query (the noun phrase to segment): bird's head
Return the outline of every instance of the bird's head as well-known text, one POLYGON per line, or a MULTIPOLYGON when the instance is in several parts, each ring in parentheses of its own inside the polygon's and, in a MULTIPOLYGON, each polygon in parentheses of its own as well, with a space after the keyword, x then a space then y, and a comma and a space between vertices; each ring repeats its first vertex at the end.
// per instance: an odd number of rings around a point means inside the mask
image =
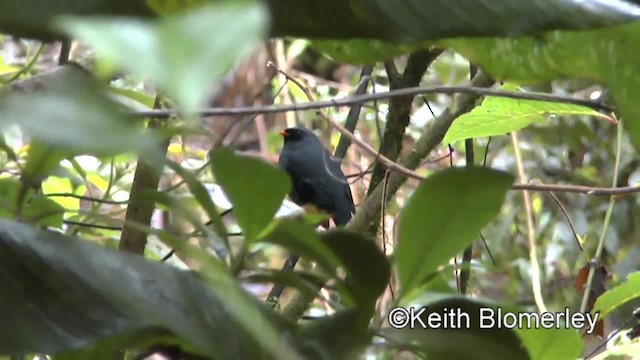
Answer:
POLYGON ((300 144, 310 141, 317 142, 319 141, 316 135, 310 130, 305 128, 299 127, 294 127, 292 128, 288 128, 279 132, 284 138, 285 144, 300 144))

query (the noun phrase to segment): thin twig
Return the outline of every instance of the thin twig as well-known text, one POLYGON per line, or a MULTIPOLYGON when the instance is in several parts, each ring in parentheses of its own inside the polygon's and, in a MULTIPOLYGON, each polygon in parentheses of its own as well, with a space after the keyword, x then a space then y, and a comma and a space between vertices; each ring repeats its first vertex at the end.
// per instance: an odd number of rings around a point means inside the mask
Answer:
POLYGON ((589 260, 581 244, 579 235, 578 235, 572 220, 565 207, 563 203, 559 199, 553 192, 548 192, 548 194, 556 203, 560 209, 564 216, 571 230, 577 245, 579 249, 585 256, 587 261, 589 260))
POLYGON ((40 44, 37 49, 36 52, 23 67, 8 80, 9 83, 12 82, 17 79, 22 75, 27 72, 31 70, 32 68, 36 63, 44 49, 45 45, 45 43, 40 43, 40 44))
POLYGON ((83 227, 99 229, 110 230, 118 231, 122 230, 122 226, 117 226, 105 225, 95 224, 80 222, 69 220, 64 220, 63 223, 67 225, 73 225, 83 227))
MULTIPOLYGON (((590 267, 580 308, 580 312, 584 313, 587 308, 595 274, 598 267, 597 265, 600 261, 606 236, 610 222, 611 216, 615 202, 615 197, 610 197, 608 207, 606 212, 600 237, 594 258, 590 263, 597 264, 590 267)), ((616 157, 612 182, 612 187, 616 186, 618 179, 619 167, 620 163, 622 142, 623 132, 622 123, 619 122, 617 134, 616 157)))
MULTIPOLYGON (((466 294, 469 281, 471 273, 471 262, 473 255, 473 242, 464 249, 461 264, 461 269, 459 270, 460 286, 460 294, 466 294)), ((473 139, 465 139, 465 167, 470 168, 474 166, 475 155, 474 152, 474 144, 473 139)))
POLYGON ((640 186, 622 187, 617 188, 613 187, 608 188, 602 187, 595 187, 576 185, 570 185, 548 184, 536 183, 524 184, 514 184, 510 189, 512 190, 545 191, 577 193, 588 195, 602 196, 621 195, 630 194, 640 192, 640 186))
MULTIPOLYGON (((527 224, 527 231, 529 247, 529 253, 531 272, 532 289, 535 303, 538 308, 539 312, 543 313, 547 311, 547 309, 542 296, 540 266, 537 257, 537 245, 535 241, 535 231, 533 215, 530 196, 528 191, 524 191, 522 192, 527 224)), ((517 132, 512 132, 511 136, 519 179, 523 182, 526 181, 526 176, 524 172, 523 162, 518 139, 517 132)))
POLYGON ((52 197, 62 197, 75 198, 81 200, 90 201, 90 202, 106 204, 116 205, 120 205, 127 204, 129 201, 119 201, 96 198, 88 196, 77 195, 72 193, 48 193, 43 196, 52 197))
MULTIPOLYGON (((490 96, 515 99, 544 101, 549 102, 571 104, 584 106, 592 109, 613 112, 617 111, 613 106, 596 101, 572 97, 533 92, 516 92, 468 86, 416 86, 383 92, 352 96, 336 99, 320 101, 311 101, 306 103, 283 105, 270 105, 253 107, 211 108, 196 111, 195 114, 201 116, 234 116, 258 114, 291 112, 292 111, 315 110, 326 108, 351 106, 355 104, 360 104, 377 100, 436 93, 443 94, 467 94, 479 96, 490 96)), ((150 110, 129 112, 129 114, 136 117, 163 118, 170 118, 179 114, 178 110, 168 109, 150 110)))

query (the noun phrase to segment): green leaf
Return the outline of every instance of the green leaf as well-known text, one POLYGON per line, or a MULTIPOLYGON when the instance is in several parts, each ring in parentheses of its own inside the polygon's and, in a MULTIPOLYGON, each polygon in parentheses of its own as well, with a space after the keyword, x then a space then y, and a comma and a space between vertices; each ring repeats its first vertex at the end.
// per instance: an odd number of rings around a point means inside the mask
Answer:
POLYGON ((55 169, 64 158, 65 158, 72 154, 68 151, 63 150, 58 147, 50 146, 38 140, 34 140, 30 142, 29 151, 24 171, 22 174, 22 181, 28 185, 34 185, 39 183, 51 173, 51 171, 55 169))
POLYGON ((234 207, 233 211, 246 239, 250 241, 256 240, 262 231, 270 222, 281 205, 291 186, 289 177, 277 167, 259 158, 235 154, 233 150, 226 148, 222 148, 211 153, 213 172, 217 182, 224 190, 234 207))
MULTIPOLYGON (((42 195, 35 195, 32 189, 28 188, 23 196, 23 204, 21 209, 20 218, 24 221, 42 226, 61 227, 63 222, 63 218, 65 209, 56 202, 42 195)), ((0 218, 7 218, 11 219, 16 217, 17 197, 21 190, 23 185, 20 181, 14 178, 0 178, 0 218)))
POLYGON ((182 168, 181 166, 171 161, 166 162, 175 172, 179 174, 186 183, 189 190, 206 212, 216 232, 221 238, 226 240, 227 236, 227 230, 210 196, 208 191, 200 181, 191 173, 182 168))
POLYGON ((629 343, 620 343, 608 348, 590 359, 593 360, 610 360, 631 359, 635 356, 640 353, 640 343, 637 339, 629 343))
POLYGON ((529 354, 530 360, 573 360, 581 357, 583 348, 583 342, 578 332, 574 329, 568 328, 549 329, 523 328, 515 328, 514 330, 521 339, 529 354))
POLYGON ((183 14, 168 17, 152 22, 123 18, 95 18, 91 19, 75 18, 67 18, 60 21, 59 26, 70 34, 90 44, 104 60, 115 64, 136 75, 150 77, 158 87, 167 91, 185 112, 190 112, 199 108, 210 93, 212 85, 217 84, 222 75, 257 46, 266 34, 267 14, 261 3, 244 1, 242 2, 217 2, 183 14))
POLYGON ((123 349, 144 349, 146 345, 179 343, 186 351, 191 345, 183 341, 181 342, 165 330, 153 328, 134 331, 128 331, 114 336, 108 337, 81 349, 56 353, 53 357, 57 360, 84 360, 88 359, 95 360, 106 360, 113 359, 116 352, 123 349))
MULTIPOLYGON (((43 181, 41 186, 43 194, 56 194, 73 193, 74 191, 73 184, 71 178, 74 176, 70 175, 69 177, 63 177, 51 176, 47 177, 45 181, 43 181)), ((77 212, 80 208, 80 199, 74 197, 60 196, 55 196, 50 198, 62 206, 66 210, 73 212, 77 212)))
POLYGON ((400 214, 398 228, 398 241, 395 254, 401 291, 405 295, 421 284, 425 277, 469 245, 484 226, 497 216, 506 193, 514 179, 510 174, 484 168, 451 168, 434 174, 423 180, 400 214))
POLYGON ((345 284, 352 293, 361 312, 369 319, 376 301, 386 288, 388 283, 391 272, 390 265, 385 256, 380 250, 374 240, 357 233, 344 230, 333 230, 322 233, 322 241, 327 244, 339 258, 347 273, 345 284))
POLYGON ((145 0, 146 4, 154 10, 157 14, 164 15, 170 15, 179 13, 185 10, 193 9, 201 6, 207 4, 207 0, 145 0))
POLYGON ((223 271, 198 276, 166 265, 148 261, 142 257, 101 247, 90 242, 67 237, 57 233, 38 231, 24 224, 0 219, 0 281, 3 285, 3 294, 0 298, 0 315, 4 321, 0 322, 0 354, 49 353, 78 349, 100 340, 125 332, 153 328, 165 329, 187 341, 201 354, 217 358, 239 359, 258 358, 299 359, 298 354, 281 340, 281 332, 289 329, 280 327, 285 322, 274 322, 276 314, 241 289, 233 277, 223 271))
POLYGON ((146 110, 153 109, 155 102, 155 96, 149 95, 143 92, 135 90, 116 86, 112 85, 107 89, 120 103, 133 110, 146 110))
POLYGON ((388 42, 380 40, 354 39, 347 40, 312 40, 311 45, 316 48, 335 61, 351 63, 352 64, 371 64, 382 61, 423 48, 428 48, 430 43, 403 44, 403 43, 388 42))
MULTIPOLYGON (((577 105, 496 97, 489 96, 482 102, 481 106, 475 107, 472 111, 457 118, 447 132, 442 143, 449 143, 464 139, 502 135, 519 130, 532 124, 550 118, 567 115, 600 117, 615 124, 614 120, 607 116, 589 108, 577 105)), ((524 92, 518 85, 509 84, 501 86, 501 90, 524 92)))
POLYGON ((21 214, 21 218, 27 222, 30 223, 42 226, 61 228, 62 227, 65 210, 62 206, 53 200, 43 196, 34 196, 26 201, 23 207, 21 214))
POLYGON ((293 253, 318 263, 318 265, 330 274, 335 274, 336 268, 340 264, 340 260, 328 245, 322 241, 319 233, 309 225, 302 222, 284 218, 276 220, 272 225, 272 228, 260 238, 260 242, 266 242, 279 245, 288 248, 293 253))
MULTIPOLYGON (((536 328, 533 322, 531 326, 516 327, 513 330, 518 336, 529 354, 530 359, 535 360, 576 359, 582 353, 583 343, 580 335, 572 328, 564 328, 564 323, 559 324, 561 328, 552 329, 536 328)), ((404 307, 415 303, 431 308, 432 304, 452 301, 458 304, 461 300, 463 305, 451 305, 455 312, 459 309, 469 314, 476 319, 479 315, 477 309, 470 312, 467 302, 471 301, 475 304, 472 309, 477 305, 496 310, 493 315, 494 320, 498 314, 497 310, 501 310, 502 314, 511 313, 517 314, 522 313, 528 313, 532 311, 508 304, 499 302, 489 299, 470 299, 446 289, 444 292, 424 292, 409 302, 403 302, 404 307)), ((487 326, 492 324, 487 321, 487 326)))
POLYGON ((623 283, 607 291, 598 297, 593 308, 592 313, 599 312, 600 319, 602 319, 610 314, 614 310, 628 302, 635 299, 640 298, 640 272, 635 272, 628 275, 627 280, 623 283))
POLYGON ((366 332, 366 327, 358 326, 358 313, 357 309, 347 309, 326 317, 314 321, 301 328, 296 337, 296 343, 302 354, 308 359, 354 359, 359 358, 359 351, 363 348, 370 337, 366 332))
POLYGON ((16 206, 18 193, 20 191, 21 185, 19 181, 14 178, 7 177, 5 178, 0 178, 0 217, 9 218, 13 218, 16 206))
POLYGON ((43 149, 35 157, 34 164, 27 164, 29 172, 45 173, 57 165, 55 160, 63 158, 62 154, 57 153, 58 150, 107 156, 130 150, 142 151, 148 158, 157 160, 157 143, 154 137, 144 132, 141 123, 129 118, 117 110, 115 104, 106 98, 98 84, 81 71, 70 71, 66 78, 51 83, 42 91, 30 93, 15 92, 0 100, 0 130, 12 125, 18 125, 26 134, 57 151, 53 156, 43 149))
POLYGON ((416 328, 411 329, 407 327, 401 329, 387 328, 384 332, 386 336, 392 340, 392 344, 405 345, 415 344, 424 349, 429 359, 472 359, 476 360, 489 359, 530 359, 520 339, 513 330, 495 327, 491 328, 481 327, 480 311, 491 306, 472 299, 456 297, 448 297, 425 305, 426 309, 419 317, 428 328, 423 328, 419 321, 415 322, 416 328), (448 317, 449 321, 446 327, 429 326, 429 314, 440 314, 440 319, 446 318, 441 314, 468 314, 468 325, 464 316, 448 317))
POLYGON ((316 297, 320 290, 317 284, 320 283, 324 284, 329 279, 316 273, 306 272, 305 273, 292 271, 272 271, 268 272, 261 272, 249 274, 241 279, 248 283, 260 283, 281 284, 286 287, 296 288, 306 296, 316 297))

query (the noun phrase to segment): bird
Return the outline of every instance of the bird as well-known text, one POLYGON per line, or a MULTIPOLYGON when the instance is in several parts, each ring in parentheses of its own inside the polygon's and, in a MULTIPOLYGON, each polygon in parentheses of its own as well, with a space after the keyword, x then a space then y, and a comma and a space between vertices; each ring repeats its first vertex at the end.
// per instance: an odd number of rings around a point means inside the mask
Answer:
POLYGON ((301 127, 292 127, 279 132, 284 138, 284 145, 279 158, 279 166, 290 176, 292 187, 289 196, 294 203, 301 206, 310 204, 330 215, 336 226, 343 226, 347 224, 355 212, 355 207, 350 187, 346 177, 341 169, 339 160, 333 158, 321 141, 311 130, 301 127))
MULTIPOLYGON (((291 180, 292 186, 289 196, 293 202, 300 206, 311 204, 320 210, 329 214, 337 228, 346 225, 355 213, 355 207, 350 187, 346 177, 341 169, 339 160, 333 158, 321 141, 311 130, 301 127, 291 127, 280 132, 284 139, 284 144, 279 159, 279 166, 287 173, 291 180)), ((267 301, 272 307, 276 307, 284 288, 281 284, 276 284, 271 290, 267 297, 267 301)), ((300 257, 292 253, 286 261, 282 271, 292 271, 300 257)))

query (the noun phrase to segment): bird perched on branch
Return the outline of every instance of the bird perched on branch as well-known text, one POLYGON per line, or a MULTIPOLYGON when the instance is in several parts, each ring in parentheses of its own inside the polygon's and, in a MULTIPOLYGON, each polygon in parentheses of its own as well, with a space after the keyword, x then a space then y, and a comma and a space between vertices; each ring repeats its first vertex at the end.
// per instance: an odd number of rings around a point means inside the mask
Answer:
POLYGON ((337 227, 346 225, 355 212, 355 208, 350 187, 344 174, 341 169, 339 160, 333 159, 318 137, 311 130, 300 127, 294 127, 279 132, 284 138, 284 145, 279 160, 280 167, 291 177, 292 189, 289 196, 293 202, 301 206, 311 204, 330 215, 337 227))
MULTIPOLYGON (((330 215, 336 226, 343 226, 347 224, 355 212, 355 208, 350 187, 345 176, 340 167, 340 160, 333 159, 318 137, 311 130, 301 127, 294 127, 279 132, 284 138, 284 145, 279 160, 279 165, 291 178, 292 188, 289 195, 292 201, 298 205, 302 206, 310 204, 330 215)), ((267 298, 267 302, 275 307, 284 288, 283 286, 278 284, 273 287, 267 298)), ((298 259, 298 255, 290 255, 283 267, 283 271, 292 271, 298 259)))

